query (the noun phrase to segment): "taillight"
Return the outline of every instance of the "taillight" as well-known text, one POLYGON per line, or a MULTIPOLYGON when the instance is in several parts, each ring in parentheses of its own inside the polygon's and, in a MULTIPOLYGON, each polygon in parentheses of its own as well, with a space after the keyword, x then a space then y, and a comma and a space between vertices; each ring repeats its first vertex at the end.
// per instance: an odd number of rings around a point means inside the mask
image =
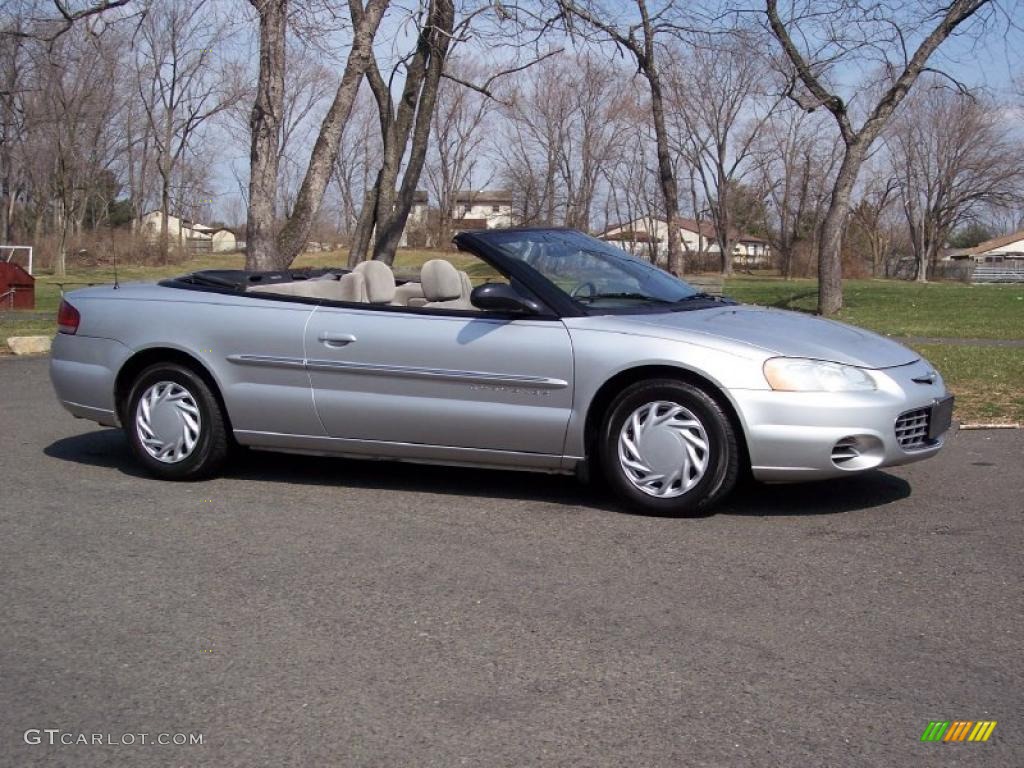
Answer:
POLYGON ((78 310, 65 300, 62 300, 59 306, 57 318, 58 332, 66 334, 75 334, 78 329, 80 321, 80 314, 78 310))

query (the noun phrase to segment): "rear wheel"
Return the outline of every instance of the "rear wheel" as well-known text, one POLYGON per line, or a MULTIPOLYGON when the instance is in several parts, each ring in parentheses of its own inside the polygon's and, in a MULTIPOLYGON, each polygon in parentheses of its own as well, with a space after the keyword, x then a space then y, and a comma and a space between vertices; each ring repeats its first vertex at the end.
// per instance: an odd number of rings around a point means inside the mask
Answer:
POLYGON ((640 382, 627 388, 615 399, 604 420, 599 448, 602 471, 614 491, 630 505, 650 513, 673 516, 701 515, 733 488, 738 475, 739 453, 735 432, 729 419, 719 404, 706 391, 682 381, 662 379, 640 382))
POLYGON ((151 474, 168 480, 189 480, 205 478, 215 473, 222 465, 228 453, 229 439, 224 417, 217 399, 206 382, 192 369, 173 363, 158 363, 143 370, 133 384, 125 410, 124 427, 136 457, 151 474))

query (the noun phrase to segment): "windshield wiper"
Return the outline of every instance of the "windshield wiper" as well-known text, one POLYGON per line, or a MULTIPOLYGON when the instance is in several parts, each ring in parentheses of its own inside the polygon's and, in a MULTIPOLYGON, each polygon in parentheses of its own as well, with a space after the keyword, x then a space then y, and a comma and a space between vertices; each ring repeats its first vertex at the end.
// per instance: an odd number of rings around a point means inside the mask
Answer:
POLYGON ((697 309, 706 309, 711 305, 716 307, 727 306, 734 306, 738 302, 724 296, 714 296, 705 292, 699 292, 692 295, 684 297, 674 302, 676 309, 672 311, 685 311, 697 309))
POLYGON ((718 301, 720 297, 716 297, 705 292, 699 292, 679 299, 676 303, 698 300, 718 301))
POLYGON ((598 293, 577 297, 577 301, 590 302, 601 299, 621 299, 640 300, 667 304, 674 303, 668 300, 650 296, 646 294, 631 292, 611 292, 607 293, 598 293))

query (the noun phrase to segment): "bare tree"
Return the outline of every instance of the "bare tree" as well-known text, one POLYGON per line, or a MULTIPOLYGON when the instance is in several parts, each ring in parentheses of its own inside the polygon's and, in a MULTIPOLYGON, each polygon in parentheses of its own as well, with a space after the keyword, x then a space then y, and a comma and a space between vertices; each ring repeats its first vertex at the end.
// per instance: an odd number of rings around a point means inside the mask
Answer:
POLYGON ((16 149, 25 137, 25 112, 23 106, 23 90, 25 86, 25 40, 15 36, 0 36, 0 240, 8 243, 13 241, 15 211, 20 183, 17 165, 15 161, 16 149))
POLYGON ((508 183, 520 195, 523 220, 532 223, 562 224, 579 229, 590 229, 601 184, 608 176, 627 140, 636 136, 636 112, 627 79, 614 65, 589 52, 572 56, 564 54, 550 58, 537 66, 528 78, 509 89, 504 113, 509 137, 499 149, 503 173, 508 183))
POLYGON ((567 133, 571 110, 569 92, 564 79, 565 67, 556 59, 540 65, 530 75, 511 85, 503 96, 504 138, 497 149, 501 164, 503 181, 513 192, 519 220, 526 224, 557 224, 561 204, 557 182, 563 148, 562 137, 567 133))
POLYGON ((287 0, 265 0, 270 5, 256 6, 260 13, 260 77, 251 122, 251 173, 247 235, 247 268, 261 270, 281 268, 291 263, 303 250, 317 217, 340 150, 340 142, 358 92, 360 82, 373 60, 373 41, 389 0, 369 0, 364 7, 361 0, 348 0, 353 24, 352 41, 343 73, 331 104, 322 122, 291 213, 277 235, 273 237, 276 215, 276 185, 278 176, 280 139, 284 106, 284 47, 287 28, 287 0))
MULTIPOLYGON (((756 36, 749 30, 738 30, 731 35, 712 41, 706 34, 697 37, 667 71, 671 135, 676 150, 684 157, 700 184, 714 229, 724 275, 732 272, 733 226, 729 196, 733 183, 743 177, 745 162, 762 124, 770 117, 777 102, 765 89, 765 64, 756 53, 759 47, 756 36)), ((695 218, 700 222, 700 211, 695 209, 695 218)))
POLYGON ((152 144, 160 186, 159 206, 161 215, 160 242, 162 258, 166 259, 169 251, 168 220, 172 203, 188 204, 198 190, 184 188, 174 189, 175 177, 198 132, 210 118, 228 108, 241 95, 226 78, 224 68, 211 65, 216 60, 215 47, 224 43, 227 28, 225 22, 217 20, 207 6, 208 0, 195 0, 189 3, 154 3, 147 11, 140 27, 135 47, 139 94, 152 144))
POLYGON ((288 0, 249 0, 259 15, 259 67, 255 98, 250 116, 250 163, 247 224, 246 233, 247 269, 268 270, 279 266, 276 249, 277 189, 284 103, 288 9, 288 0))
POLYGON ((376 107, 368 90, 361 89, 354 105, 352 114, 344 129, 341 143, 348 151, 337 154, 333 178, 337 188, 339 211, 339 230, 349 242, 356 226, 365 200, 372 187, 377 171, 380 167, 382 150, 376 107))
MULTIPOLYGON (((437 104, 435 109, 426 169, 428 185, 438 208, 437 227, 434 238, 438 245, 446 243, 450 236, 451 219, 457 190, 473 187, 472 181, 485 153, 488 121, 496 105, 494 100, 451 79, 445 79, 440 85, 437 104)), ((452 59, 447 70, 465 81, 482 80, 482 68, 452 59)))
POLYGON ((575 75, 565 79, 565 85, 572 97, 572 111, 567 133, 564 135, 560 155, 560 182, 565 195, 565 226, 588 231, 591 227, 591 219, 598 191, 598 185, 615 156, 623 147, 628 136, 634 133, 635 126, 623 117, 631 98, 626 93, 626 79, 610 64, 599 60, 591 54, 577 56, 578 65, 569 70, 575 75))
MULTIPOLYGON (((618 157, 604 172, 608 187, 604 227, 608 229, 639 220, 649 222, 646 235, 627 227, 622 244, 637 255, 646 258, 653 264, 659 264, 662 254, 653 224, 660 216, 663 203, 660 188, 654 145, 652 138, 641 131, 637 141, 626 143, 618 157)), ((632 121, 634 125, 644 126, 643 119, 647 112, 647 106, 635 102, 624 106, 623 119, 632 121)))
POLYGON ((898 188, 896 181, 890 174, 874 169, 868 169, 873 171, 863 183, 859 199, 852 209, 849 234, 854 243, 861 245, 867 251, 872 277, 879 277, 881 272, 887 273, 885 267, 892 250, 894 229, 890 220, 897 194, 898 188))
POLYGON ((89 20, 116 9, 128 6, 133 0, 95 0, 83 2, 72 0, 51 0, 51 3, 23 2, 17 10, 18 15, 23 18, 24 23, 12 26, 6 25, 0 26, 0 36, 8 36, 33 39, 46 43, 52 43, 72 29, 77 22, 89 20))
POLYGON ((835 170, 839 162, 838 142, 818 115, 806 113, 794 107, 778 111, 761 130, 756 140, 754 152, 761 186, 765 191, 770 210, 775 220, 772 242, 783 276, 788 279, 794 275, 800 254, 809 246, 815 249, 835 170))
POLYGON ((916 6, 907 6, 905 16, 895 18, 877 5, 859 0, 843 0, 824 12, 817 3, 802 3, 792 17, 784 20, 779 12, 779 0, 766 0, 767 22, 790 64, 794 83, 789 94, 805 109, 825 108, 833 117, 839 129, 844 151, 822 227, 818 255, 819 289, 818 311, 825 315, 833 315, 842 308, 841 240, 850 207, 851 195, 861 166, 868 152, 939 46, 992 0, 954 0, 937 12, 927 7, 915 18, 916 6), (837 66, 865 53, 883 50, 888 83, 859 127, 855 127, 849 103, 840 96, 827 77, 837 66), (923 28, 926 32, 912 54, 907 48, 907 41, 923 28), (898 51, 891 59, 889 49, 898 51))
POLYGON ((576 22, 581 22, 600 39, 611 43, 629 53, 637 65, 638 73, 646 80, 650 94, 651 117, 654 129, 659 180, 664 202, 667 227, 668 266, 671 272, 682 274, 684 267, 678 224, 679 198, 677 178, 672 161, 670 141, 667 126, 664 86, 661 69, 660 46, 664 39, 678 34, 681 29, 674 0, 668 0, 652 11, 647 0, 633 0, 632 6, 637 16, 622 20, 617 11, 600 6, 599 0, 556 0, 571 30, 575 29, 576 22))
MULTIPOLYGON (((80 232, 87 203, 98 179, 107 169, 111 159, 111 148, 107 141, 106 127, 112 120, 115 108, 106 91, 118 68, 116 60, 102 38, 88 35, 65 35, 37 48, 35 65, 40 86, 30 104, 34 127, 47 146, 44 162, 49 165, 48 183, 53 229, 58 238, 54 268, 57 275, 65 274, 68 243, 71 235, 80 232)), ((37 195, 46 194, 37 188, 37 195)))
POLYGON ((397 107, 389 84, 384 78, 376 60, 371 61, 365 74, 378 106, 383 148, 383 162, 354 234, 349 256, 350 264, 366 258, 373 240, 372 257, 390 264, 405 226, 425 160, 432 119, 440 83, 452 41, 455 36, 455 9, 452 0, 429 0, 426 10, 416 20, 419 30, 414 51, 405 64, 405 80, 397 107))
POLYGON ((936 79, 931 78, 905 101, 899 119, 890 128, 886 137, 895 178, 915 255, 917 280, 923 282, 950 234, 957 226, 980 214, 987 207, 1010 207, 1024 200, 1024 145, 1000 116, 998 105, 981 96, 952 90, 936 79))

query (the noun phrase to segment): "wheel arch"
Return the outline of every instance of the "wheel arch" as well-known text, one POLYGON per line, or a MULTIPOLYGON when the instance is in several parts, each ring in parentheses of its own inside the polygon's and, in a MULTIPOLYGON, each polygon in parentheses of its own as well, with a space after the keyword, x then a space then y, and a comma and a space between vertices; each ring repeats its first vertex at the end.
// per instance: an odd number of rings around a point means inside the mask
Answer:
POLYGON ((743 471, 749 471, 751 462, 745 427, 735 404, 722 387, 707 377, 685 367, 663 364, 645 364, 628 368, 618 372, 605 381, 598 389, 589 404, 584 423, 584 444, 588 465, 597 456, 596 445, 602 421, 609 408, 619 394, 627 388, 640 381, 662 378, 682 381, 701 389, 716 401, 729 419, 738 439, 737 443, 741 448, 740 466, 743 471))
POLYGON ((232 432, 230 416, 219 384, 208 367, 197 357, 179 348, 163 346, 155 346, 138 350, 123 363, 117 373, 114 386, 114 401, 117 414, 122 424, 127 423, 127 415, 125 411, 133 382, 142 371, 153 364, 162 363, 175 363, 191 370, 201 377, 210 388, 220 407, 230 436, 232 432))

